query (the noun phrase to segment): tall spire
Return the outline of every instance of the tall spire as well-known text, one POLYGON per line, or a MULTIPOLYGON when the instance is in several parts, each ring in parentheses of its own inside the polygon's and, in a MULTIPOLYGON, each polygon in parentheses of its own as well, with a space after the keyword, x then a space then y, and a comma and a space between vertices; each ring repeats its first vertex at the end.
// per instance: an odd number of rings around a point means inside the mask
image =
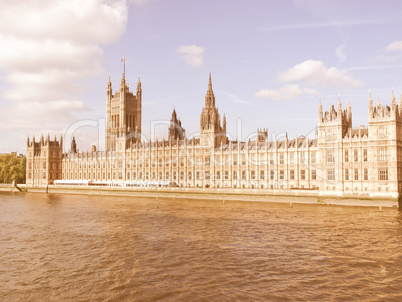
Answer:
POLYGON ((110 77, 110 76, 109 74, 107 85, 107 91, 111 93, 110 94, 112 93, 112 85, 110 77))
POLYGON ((391 102, 391 106, 394 106, 395 105, 395 101, 396 99, 394 93, 394 89, 392 86, 392 91, 391 102))
POLYGON ((138 75, 137 90, 137 95, 141 94, 142 91, 141 87, 141 83, 140 78, 138 75))
POLYGON ((399 115, 402 116, 402 93, 400 96, 398 108, 399 112, 399 115))
POLYGON ((369 91, 368 111, 368 115, 369 121, 372 117, 373 118, 374 109, 373 106, 373 101, 371 93, 371 88, 369 91))
POLYGON ((209 79, 208 88, 205 99, 205 108, 215 108, 215 97, 213 92, 212 87, 211 73, 209 73, 209 79))
POLYGON ((323 121, 323 110, 321 100, 321 96, 319 99, 318 114, 318 121, 319 123, 323 121))
POLYGON ((377 107, 381 108, 380 107, 382 106, 380 99, 380 95, 378 93, 378 98, 377 107))
POLYGON ((123 78, 125 78, 125 54, 124 52, 123 59, 122 57, 121 62, 123 62, 123 78))

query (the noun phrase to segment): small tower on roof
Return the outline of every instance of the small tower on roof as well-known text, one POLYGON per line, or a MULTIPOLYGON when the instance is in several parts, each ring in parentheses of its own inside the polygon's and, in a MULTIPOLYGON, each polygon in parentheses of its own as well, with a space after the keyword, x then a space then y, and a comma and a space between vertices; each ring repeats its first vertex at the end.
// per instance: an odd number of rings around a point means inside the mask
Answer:
POLYGON ((170 121, 169 134, 168 138, 174 140, 183 140, 185 137, 185 129, 182 127, 180 119, 177 118, 177 114, 175 110, 175 108, 172 113, 172 116, 170 121))
POLYGON ((318 123, 321 123, 323 120, 323 110, 321 101, 321 97, 319 100, 318 111, 318 123))

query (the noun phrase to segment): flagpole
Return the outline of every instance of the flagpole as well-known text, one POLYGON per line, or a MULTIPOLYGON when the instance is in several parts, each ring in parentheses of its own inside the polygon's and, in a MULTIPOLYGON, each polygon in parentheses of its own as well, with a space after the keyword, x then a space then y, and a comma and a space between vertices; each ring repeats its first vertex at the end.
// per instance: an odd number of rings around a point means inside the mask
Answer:
POLYGON ((125 76, 125 52, 123 57, 124 59, 124 78, 125 76))

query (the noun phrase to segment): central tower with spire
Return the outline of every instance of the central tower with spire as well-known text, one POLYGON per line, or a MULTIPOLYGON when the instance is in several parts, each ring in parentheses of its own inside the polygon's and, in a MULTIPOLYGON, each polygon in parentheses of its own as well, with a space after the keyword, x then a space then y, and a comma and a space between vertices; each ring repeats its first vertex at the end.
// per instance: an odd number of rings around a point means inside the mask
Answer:
POLYGON ((215 97, 212 88, 211 72, 209 75, 209 81, 208 88, 205 99, 205 106, 203 107, 200 119, 200 135, 201 145, 215 147, 221 144, 227 144, 226 127, 226 118, 224 115, 223 118, 222 127, 218 110, 215 105, 215 97))
POLYGON ((112 89, 112 84, 110 80, 110 75, 107 85, 106 112, 106 151, 116 151, 119 149, 124 149, 129 145, 138 141, 141 141, 141 125, 142 103, 142 91, 140 79, 139 77, 137 83, 136 94, 129 91, 129 87, 126 81, 124 72, 123 72, 119 89, 114 95, 112 89))

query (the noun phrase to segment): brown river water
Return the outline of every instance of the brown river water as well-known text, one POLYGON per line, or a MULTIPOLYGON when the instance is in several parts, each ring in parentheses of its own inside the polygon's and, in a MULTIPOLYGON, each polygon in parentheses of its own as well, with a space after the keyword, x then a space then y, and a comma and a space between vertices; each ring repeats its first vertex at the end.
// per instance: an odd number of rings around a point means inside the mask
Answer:
POLYGON ((249 202, 211 201, 175 199, 20 193, 0 193, 0 301, 249 301, 402 301, 402 212, 391 208, 384 208, 381 213, 378 208, 329 206, 325 205, 283 204, 249 202))

